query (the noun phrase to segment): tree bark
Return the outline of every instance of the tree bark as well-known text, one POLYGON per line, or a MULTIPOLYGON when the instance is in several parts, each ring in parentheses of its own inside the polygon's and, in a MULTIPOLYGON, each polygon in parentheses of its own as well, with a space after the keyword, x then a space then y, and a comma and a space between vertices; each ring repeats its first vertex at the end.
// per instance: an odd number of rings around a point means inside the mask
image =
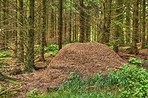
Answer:
POLYGON ((72 1, 70 0, 70 14, 69 27, 69 42, 71 42, 71 27, 72 29, 71 19, 72 15, 71 4, 72 1))
POLYGON ((18 49, 17 47, 18 53, 17 51, 18 56, 17 54, 18 61, 16 62, 20 63, 23 63, 24 61, 24 53, 23 38, 23 30, 22 32, 23 24, 23 0, 17 0, 17 43, 18 49))
POLYGON ((8 20, 7 22, 7 15, 8 17, 7 13, 8 15, 8 10, 7 5, 8 1, 7 0, 3 0, 2 4, 3 6, 3 12, 2 17, 3 23, 2 21, 2 26, 6 28, 3 28, 2 29, 2 39, 3 37, 2 42, 2 49, 5 50, 9 47, 7 45, 8 43, 8 33, 7 29, 6 29, 8 22, 7 24, 8 20))
POLYGON ((115 4, 116 3, 115 9, 116 8, 115 12, 116 18, 115 16, 115 21, 114 34, 115 32, 114 36, 114 40, 115 42, 113 46, 114 46, 113 49, 117 54, 119 50, 118 48, 120 43, 119 40, 121 36, 122 32, 123 31, 121 26, 120 26, 122 22, 122 17, 123 19, 122 15, 121 10, 122 7, 120 3, 121 3, 121 0, 116 0, 115 4))
POLYGON ((146 9, 146 4, 145 0, 143 0, 143 27, 142 40, 142 48, 145 48, 146 43, 144 42, 146 42, 145 39, 145 33, 146 21, 146 13, 145 15, 146 9))
POLYGON ((62 47, 62 38, 63 24, 63 20, 62 16, 63 12, 63 4, 62 0, 59 0, 59 30, 58 37, 58 41, 59 51, 62 47))
MULTIPOLYGON (((51 10, 51 29, 50 34, 50 38, 53 38, 54 36, 54 8, 52 6, 51 10)), ((52 5, 53 5, 53 0, 52 1, 52 5)))
POLYGON ((139 6, 138 8, 139 2, 139 0, 135 0, 134 5, 133 19, 133 28, 132 41, 132 52, 136 54, 138 53, 137 45, 138 39, 138 24, 139 26, 138 22, 139 22, 138 18, 138 14, 139 6))
POLYGON ((41 46, 40 53, 40 59, 41 61, 45 61, 44 54, 44 53, 45 39, 44 41, 45 37, 46 29, 46 0, 42 0, 42 22, 43 20, 42 24, 43 22, 42 26, 41 39, 41 44, 40 48, 41 46))
POLYGON ((83 43, 84 41, 84 8, 83 10, 84 7, 83 0, 80 0, 80 42, 83 43))
POLYGON ((25 69, 23 70, 30 72, 31 72, 35 69, 34 60, 34 2, 35 4, 34 0, 28 0, 27 5, 27 48, 26 46, 27 49, 26 54, 26 58, 25 69))
POLYGON ((130 3, 131 5, 130 1, 127 1, 126 6, 126 44, 129 44, 130 43, 131 31, 131 24, 130 17, 131 13, 130 12, 130 3))

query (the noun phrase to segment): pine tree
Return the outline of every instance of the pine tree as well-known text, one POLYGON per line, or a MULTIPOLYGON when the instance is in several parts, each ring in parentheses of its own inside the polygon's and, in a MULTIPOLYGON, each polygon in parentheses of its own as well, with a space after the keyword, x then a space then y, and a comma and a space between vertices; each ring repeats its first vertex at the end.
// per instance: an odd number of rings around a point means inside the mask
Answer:
POLYGON ((59 51, 62 47, 62 38, 63 24, 63 20, 62 16, 63 12, 63 4, 62 0, 59 0, 59 30, 58 34, 59 38, 58 36, 58 41, 59 51))
POLYGON ((41 61, 45 61, 44 54, 45 38, 46 28, 46 0, 42 0, 42 22, 43 20, 42 24, 41 37, 41 44, 40 49, 41 47, 40 52, 40 59, 41 61))
POLYGON ((83 43, 84 41, 84 8, 83 10, 84 6, 84 1, 82 0, 80 0, 80 42, 83 43))
POLYGON ((132 39, 132 52, 136 54, 138 53, 137 45, 138 39, 138 24, 139 26, 138 22, 139 22, 138 18, 138 14, 139 6, 138 8, 139 2, 139 0, 135 0, 134 5, 133 19, 133 26, 132 39))
POLYGON ((34 62, 34 2, 35 4, 34 0, 28 0, 27 5, 27 41, 26 45, 27 43, 26 59, 25 67, 25 71, 32 72, 33 71, 35 67, 34 62))
POLYGON ((146 13, 145 15, 146 9, 146 4, 145 0, 143 0, 143 27, 142 40, 142 48, 145 48, 146 43, 144 42, 146 42, 145 39, 145 33, 146 21, 146 13))
POLYGON ((17 0, 17 44, 18 48, 17 46, 18 53, 17 51, 18 56, 17 54, 18 60, 17 62, 23 63, 24 61, 24 53, 23 38, 23 30, 22 32, 23 24, 23 0, 17 0))

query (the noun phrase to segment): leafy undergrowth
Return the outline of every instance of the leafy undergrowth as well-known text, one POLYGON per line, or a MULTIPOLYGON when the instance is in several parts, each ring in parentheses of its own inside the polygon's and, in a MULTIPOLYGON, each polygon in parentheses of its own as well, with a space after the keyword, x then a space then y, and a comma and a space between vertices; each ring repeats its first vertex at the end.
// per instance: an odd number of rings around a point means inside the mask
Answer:
POLYGON ((144 62, 143 60, 131 57, 130 56, 129 62, 132 64, 139 66, 143 66, 144 62))
POLYGON ((7 51, 4 51, 0 53, 0 58, 4 58, 9 57, 12 55, 11 52, 7 51))
MULTIPOLYGON (((59 51, 58 46, 58 44, 56 43, 52 44, 47 44, 47 45, 44 49, 45 52, 50 53, 57 53, 59 51)), ((68 44, 73 43, 78 41, 73 41, 71 42, 66 42, 61 46, 63 47, 68 44)))
POLYGON ((67 81, 64 81, 60 88, 48 88, 47 90, 49 94, 48 95, 39 93, 36 93, 37 88, 33 90, 28 93, 28 97, 31 98, 136 98, 134 97, 141 98, 147 98, 148 96, 148 72, 146 69, 140 68, 140 69, 133 65, 124 65, 123 67, 119 69, 115 69, 114 71, 110 71, 110 74, 106 77, 99 73, 95 76, 90 76, 86 78, 82 78, 74 72, 71 73, 70 76, 67 81))

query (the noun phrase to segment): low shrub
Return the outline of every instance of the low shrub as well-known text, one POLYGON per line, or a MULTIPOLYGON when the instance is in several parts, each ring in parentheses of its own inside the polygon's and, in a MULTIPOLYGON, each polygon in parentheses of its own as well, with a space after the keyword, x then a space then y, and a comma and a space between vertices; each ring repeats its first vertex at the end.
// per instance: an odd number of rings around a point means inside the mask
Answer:
POLYGON ((45 52, 49 52, 56 53, 58 52, 58 45, 56 44, 48 44, 47 47, 44 48, 45 52))
POLYGON ((144 62, 144 61, 136 58, 130 57, 129 62, 132 64, 139 66, 143 66, 144 62))

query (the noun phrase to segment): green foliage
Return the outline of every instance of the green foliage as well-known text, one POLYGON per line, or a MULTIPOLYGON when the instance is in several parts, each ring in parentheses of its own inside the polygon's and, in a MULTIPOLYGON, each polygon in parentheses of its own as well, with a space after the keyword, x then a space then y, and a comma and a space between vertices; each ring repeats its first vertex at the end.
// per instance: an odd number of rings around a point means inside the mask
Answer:
POLYGON ((40 93, 37 93, 37 88, 36 88, 32 90, 27 94, 28 98, 49 98, 45 95, 40 93))
POLYGON ((4 58, 9 57, 11 56, 11 52, 5 51, 4 51, 0 53, 0 58, 4 58))
POLYGON ((44 48, 45 52, 57 53, 58 51, 58 45, 56 44, 48 44, 47 47, 44 48))
POLYGON ((124 65, 124 67, 120 70, 118 70, 115 74, 112 72, 109 74, 108 79, 109 84, 112 85, 116 84, 120 87, 122 87, 119 90, 121 96, 119 97, 126 98, 136 97, 140 98, 148 96, 148 71, 142 68, 140 69, 136 68, 136 66, 132 65, 126 66, 128 65, 124 65))
MULTIPOLYGON (((58 44, 56 43, 52 44, 48 44, 47 47, 44 48, 45 52, 56 53, 59 51, 58 48, 58 44)), ((63 47, 68 44, 73 43, 78 41, 73 41, 71 42, 66 42, 61 46, 63 47)))
POLYGON ((29 97, 30 98, 42 98, 39 96, 44 96, 44 98, 61 98, 59 97, 66 98, 147 98, 148 94, 148 71, 142 68, 140 69, 136 68, 136 66, 132 65, 124 65, 121 69, 117 69, 113 71, 110 71, 109 75, 106 77, 99 73, 95 76, 90 76, 83 78, 82 78, 74 72, 71 72, 70 75, 66 81, 64 81, 60 88, 49 88, 48 93, 49 91, 49 95, 37 94, 35 94, 36 89, 30 92, 29 97), (31 97, 31 96, 35 96, 36 97, 31 97))
POLYGON ((141 60, 136 58, 130 57, 129 62, 135 65, 139 66, 143 66, 143 63, 145 63, 141 60))
POLYGON ((113 46, 108 46, 112 49, 113 49, 113 46))

